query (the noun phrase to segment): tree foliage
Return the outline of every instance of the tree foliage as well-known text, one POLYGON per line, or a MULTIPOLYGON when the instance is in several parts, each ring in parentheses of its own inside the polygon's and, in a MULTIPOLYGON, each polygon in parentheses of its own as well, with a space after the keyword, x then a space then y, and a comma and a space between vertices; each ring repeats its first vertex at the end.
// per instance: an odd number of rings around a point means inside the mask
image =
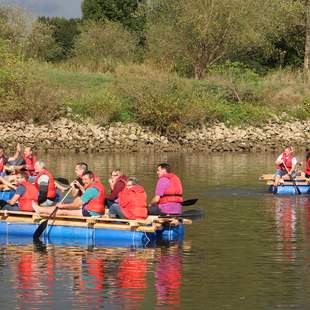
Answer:
POLYGON ((80 33, 79 27, 81 22, 80 19, 68 19, 61 17, 40 17, 39 20, 42 24, 48 25, 52 30, 52 36, 59 47, 58 52, 51 56, 51 60, 56 61, 64 60, 71 56, 75 41, 76 41, 80 33))
POLYGON ((83 18, 87 20, 93 20, 97 21, 102 20, 106 20, 118 22, 122 24, 126 27, 135 31, 141 32, 144 27, 145 19, 144 10, 140 10, 140 7, 143 7, 145 1, 133 0, 84 0, 82 4, 82 8, 83 18))
POLYGON ((29 58, 36 58, 42 60, 50 60, 51 55, 58 52, 59 49, 52 35, 53 30, 51 26, 43 24, 32 16, 26 13, 21 9, 17 7, 12 7, 0 6, 0 39, 4 40, 12 52, 18 55, 29 58))
POLYGON ((137 42, 134 36, 121 25, 120 23, 108 21, 103 22, 101 21, 88 21, 82 26, 80 36, 75 45, 75 56, 82 58, 94 59, 111 58, 118 61, 127 62, 135 59, 137 50, 137 42))
POLYGON ((272 43, 282 30, 284 22, 282 16, 284 12, 284 0, 249 0, 245 1, 239 0, 156 0, 150 15, 148 33, 147 37, 150 51, 149 56, 153 59, 171 64, 176 67, 180 63, 188 63, 196 78, 202 78, 209 66, 236 53, 244 51, 250 52, 261 47, 265 53, 271 53, 273 48, 272 43))

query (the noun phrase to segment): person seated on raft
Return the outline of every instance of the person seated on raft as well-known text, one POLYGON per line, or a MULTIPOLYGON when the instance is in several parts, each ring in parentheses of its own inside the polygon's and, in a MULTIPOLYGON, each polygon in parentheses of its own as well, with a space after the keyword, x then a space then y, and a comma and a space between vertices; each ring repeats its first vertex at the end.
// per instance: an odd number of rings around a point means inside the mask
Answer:
POLYGON ((10 200, 6 201, 1 200, 0 205, 2 206, 2 210, 14 211, 18 211, 35 212, 32 206, 32 202, 38 203, 38 192, 37 188, 33 184, 28 181, 28 174, 25 172, 19 172, 16 176, 18 184, 16 191, 14 195, 10 200))
MULTIPOLYGON (((70 186, 74 188, 71 191, 71 196, 75 198, 76 197, 81 197, 85 190, 84 185, 83 187, 82 177, 86 170, 87 172, 88 170, 88 164, 84 162, 78 162, 75 167, 75 172, 76 178, 75 180, 71 182, 70 186)), ((58 188, 62 191, 66 191, 68 188, 67 186, 63 186, 59 184, 56 183, 58 188)), ((100 182, 100 178, 96 175, 93 172, 96 183, 97 182, 100 182)))
POLYGON ((114 202, 110 207, 109 212, 109 217, 115 218, 126 219, 146 219, 148 215, 147 204, 147 195, 143 187, 139 185, 137 179, 131 176, 126 183, 126 187, 118 194, 118 202, 114 202))
POLYGON ((55 204, 57 197, 56 192, 56 188, 54 178, 51 172, 49 172, 45 167, 45 163, 41 160, 37 160, 34 166, 35 173, 37 174, 35 181, 35 185, 39 192, 39 195, 38 202, 40 205, 49 206, 55 204))
POLYGON ((119 193, 126 187, 127 181, 128 179, 126 175, 124 175, 120 169, 115 169, 111 172, 111 176, 109 179, 109 183, 111 191, 111 193, 106 197, 106 201, 105 202, 108 209, 111 205, 115 203, 118 198, 119 193))
POLYGON ((18 153, 18 157, 21 157, 21 159, 20 160, 16 168, 20 171, 27 171, 27 172, 30 177, 29 176, 29 181, 35 181, 35 171, 34 166, 37 161, 37 158, 34 154, 33 156, 33 151, 31 147, 29 146, 28 146, 24 148, 22 158, 21 155, 21 149, 19 146, 18 153))
POLYGON ((305 177, 308 178, 310 178, 310 150, 308 149, 306 149, 307 154, 306 155, 305 173, 305 177))
MULTIPOLYGON (((104 198, 105 200, 105 190, 104 186, 100 183, 95 181, 94 174, 90 171, 85 171, 82 176, 82 181, 84 185, 85 190, 81 197, 76 197, 72 203, 57 203, 56 205, 60 210, 57 211, 57 215, 67 215, 92 216, 99 216, 104 215, 105 211, 104 198)), ((42 214, 46 214, 48 215, 54 211, 55 207, 40 207, 34 203, 33 207, 37 213, 42 214)))
POLYGON ((8 174, 13 174, 15 173, 15 169, 16 167, 14 166, 17 162, 19 156, 20 148, 20 144, 17 144, 15 154, 11 157, 7 158, 5 155, 5 152, 3 146, 0 146, 0 176, 4 176, 8 174))
POLYGON ((181 202, 183 202, 183 189, 182 184, 178 176, 171 172, 171 168, 169 164, 165 163, 158 164, 157 171, 158 179, 155 192, 155 195, 151 201, 151 205, 148 209, 150 215, 170 214, 174 215, 178 215, 182 213, 182 207, 181 202))
POLYGON ((294 151, 292 147, 287 145, 281 155, 280 154, 275 162, 276 166, 277 164, 277 169, 275 175, 275 177, 274 186, 278 186, 280 182, 280 179, 290 179, 295 177, 295 168, 297 164, 297 160, 295 156, 294 155, 294 151))

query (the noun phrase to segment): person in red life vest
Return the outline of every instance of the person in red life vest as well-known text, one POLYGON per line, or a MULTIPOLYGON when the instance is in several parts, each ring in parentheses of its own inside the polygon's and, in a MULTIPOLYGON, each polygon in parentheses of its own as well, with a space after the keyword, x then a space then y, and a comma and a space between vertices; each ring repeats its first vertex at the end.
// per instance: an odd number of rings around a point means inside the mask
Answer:
POLYGON ((114 169, 111 173, 111 177, 109 180, 109 184, 111 189, 111 193, 106 197, 106 205, 109 209, 111 205, 117 201, 119 194, 126 186, 128 179, 128 177, 122 173, 123 172, 119 169, 114 169))
MULTIPOLYGON (((82 181, 84 185, 85 191, 81 197, 76 197, 72 203, 57 203, 56 205, 60 210, 56 213, 59 215, 69 215, 92 216, 99 216, 104 215, 105 209, 104 201, 105 199, 105 190, 104 186, 100 183, 96 182, 93 173, 90 171, 85 171, 82 177, 82 181)), ((37 213, 42 214, 49 214, 54 211, 54 207, 40 207, 33 203, 33 207, 37 213)))
POLYGON ((306 155, 306 161, 305 176, 306 178, 310 178, 310 150, 308 149, 306 149, 307 154, 306 155))
POLYGON ((294 151, 292 147, 290 146, 286 146, 283 152, 278 157, 275 163, 277 165, 277 169, 275 175, 275 177, 274 186, 278 186, 279 184, 280 179, 284 177, 284 178, 289 179, 293 177, 294 179, 295 175, 295 168, 297 164, 297 160, 294 155, 294 151))
POLYGON ((182 207, 181 202, 183 202, 183 189, 182 184, 178 176, 171 172, 171 168, 169 164, 165 163, 160 163, 157 168, 158 181, 156 186, 155 195, 151 201, 151 205, 149 208, 149 214, 153 215, 166 214, 178 215, 182 213, 182 207))
POLYGON ((45 206, 49 206, 55 204, 57 196, 56 193, 56 188, 54 180, 52 173, 45 168, 45 163, 41 160, 37 160, 34 166, 35 173, 37 174, 35 181, 35 185, 39 191, 39 196, 38 203, 41 205, 45 206))
MULTIPOLYGON (((71 191, 71 196, 75 198, 76 197, 81 197, 85 190, 82 180, 82 177, 86 170, 87 172, 88 170, 88 164, 84 162, 78 162, 75 167, 75 172, 76 178, 75 180, 71 182, 70 186, 73 187, 71 191)), ((58 188, 63 192, 67 190, 68 188, 67 186, 63 186, 57 183, 56 184, 57 188, 58 188)), ((94 173, 93 173, 95 181, 101 183, 100 178, 94 173)))
MULTIPOLYGON (((38 199, 39 193, 37 189, 33 184, 28 181, 28 174, 24 172, 19 172, 16 177, 18 184, 16 191, 13 197, 9 200, 6 203, 2 208, 2 210, 19 211, 34 212, 34 209, 32 207, 32 202, 38 203, 38 199)), ((0 201, 0 205, 3 205, 3 201, 0 201)))
POLYGON ((119 193, 118 198, 118 202, 111 205, 109 212, 109 217, 115 217, 125 219, 143 219, 147 218, 148 214, 147 205, 147 195, 143 187, 137 184, 138 182, 136 178, 130 177, 127 182, 126 187, 119 193))
POLYGON ((34 155, 33 154, 32 148, 28 146, 24 148, 23 161, 23 168, 27 171, 28 171, 30 176, 34 176, 35 174, 35 170, 34 166, 37 161, 37 157, 34 155))

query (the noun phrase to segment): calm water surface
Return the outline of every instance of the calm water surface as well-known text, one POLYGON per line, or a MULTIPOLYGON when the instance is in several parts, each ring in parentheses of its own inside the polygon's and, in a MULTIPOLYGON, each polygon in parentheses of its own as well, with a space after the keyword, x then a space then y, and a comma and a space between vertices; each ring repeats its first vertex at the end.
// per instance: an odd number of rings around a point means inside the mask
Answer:
POLYGON ((185 239, 182 243, 164 244, 149 248, 91 248, 50 244, 35 245, 30 242, 23 244, 0 244, 0 308, 23 309, 60 309, 64 308, 85 309, 150 309, 154 308, 181 309, 310 309, 310 200, 309 196, 295 197, 277 197, 267 193, 264 185, 258 181, 259 174, 273 171, 273 163, 277 154, 142 154, 136 153, 128 155, 60 155, 46 154, 42 155, 55 175, 73 178, 74 163, 81 160, 88 162, 92 168, 103 180, 107 180, 112 167, 121 167, 129 175, 137 176, 151 197, 156 181, 155 172, 157 162, 170 162, 182 178, 187 198, 199 198, 199 203, 189 208, 201 208, 206 212, 203 218, 186 227, 185 239))

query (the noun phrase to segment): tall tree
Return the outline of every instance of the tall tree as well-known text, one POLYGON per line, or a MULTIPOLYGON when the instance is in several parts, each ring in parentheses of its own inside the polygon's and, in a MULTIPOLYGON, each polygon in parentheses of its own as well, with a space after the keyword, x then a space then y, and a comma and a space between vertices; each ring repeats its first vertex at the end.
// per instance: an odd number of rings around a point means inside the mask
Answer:
POLYGON ((144 14, 139 11, 140 6, 144 6, 144 1, 134 0, 83 0, 82 7, 83 19, 89 20, 88 19, 97 21, 102 20, 107 20, 119 22, 125 26, 135 31, 141 31, 141 28, 144 28, 145 17, 144 14))
POLYGON ((193 68, 194 76, 198 79, 203 78, 205 71, 207 67, 242 49, 250 50, 261 47, 267 50, 272 48, 271 38, 277 36, 283 22, 282 18, 285 0, 202 0, 154 0, 152 11, 150 15, 148 33, 147 37, 150 51, 150 57, 157 60, 176 64, 177 61, 188 64, 193 68))

